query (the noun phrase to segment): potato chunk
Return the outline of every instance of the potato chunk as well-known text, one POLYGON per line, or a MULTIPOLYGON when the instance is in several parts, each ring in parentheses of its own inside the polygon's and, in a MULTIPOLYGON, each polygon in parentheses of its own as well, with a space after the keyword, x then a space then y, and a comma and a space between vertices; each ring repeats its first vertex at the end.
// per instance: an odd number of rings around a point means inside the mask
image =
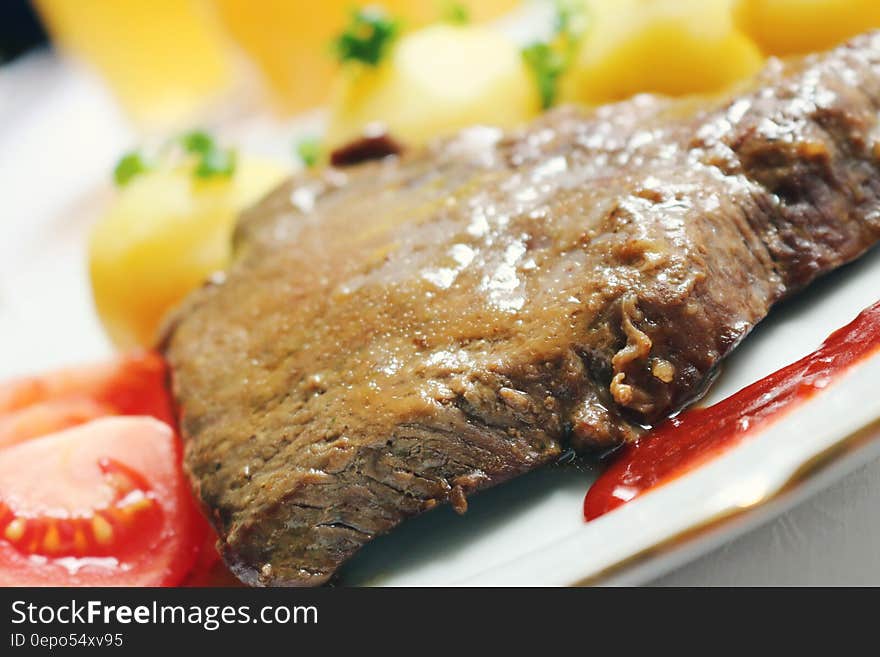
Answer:
POLYGON ((737 23, 767 54, 788 55, 828 49, 857 34, 880 26, 880 0, 736 0, 737 23))
POLYGON ((212 273, 225 267, 230 253, 230 237, 238 211, 255 201, 282 179, 285 172, 278 164, 243 158, 231 178, 221 177, 205 180, 194 178, 189 167, 156 170, 138 176, 121 189, 111 207, 93 228, 90 243, 90 273, 94 299, 100 318, 112 341, 119 347, 152 346, 161 320, 166 312, 212 273))
POLYGON ((735 81, 753 74, 760 68, 763 58, 757 46, 734 25, 731 0, 593 0, 587 4, 589 23, 573 70, 563 84, 563 98, 595 104, 622 99, 642 91, 674 95, 717 92, 735 81))
POLYGON ((353 64, 343 70, 333 101, 327 139, 328 148, 337 147, 360 136, 368 125, 378 122, 384 124, 393 136, 408 145, 421 144, 438 135, 447 134, 472 124, 488 124, 507 128, 525 122, 539 112, 537 92, 517 46, 502 35, 486 27, 436 25, 408 34, 402 38, 386 61, 375 68, 353 64))

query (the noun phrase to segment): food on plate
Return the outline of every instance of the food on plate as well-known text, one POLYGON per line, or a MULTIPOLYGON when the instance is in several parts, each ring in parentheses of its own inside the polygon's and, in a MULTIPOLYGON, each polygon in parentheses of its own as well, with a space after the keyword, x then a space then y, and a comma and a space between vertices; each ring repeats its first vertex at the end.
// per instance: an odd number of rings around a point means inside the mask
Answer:
POLYGON ((880 27, 880 4, 875 0, 735 0, 735 13, 738 26, 768 54, 779 55, 799 54, 832 47, 866 30, 880 27))
POLYGON ((760 68, 763 59, 758 47, 735 26, 731 10, 731 0, 591 0, 588 4, 588 25, 571 73, 562 83, 562 98, 594 104, 623 99, 640 92, 652 92, 675 95, 721 91, 730 84, 753 74, 760 68))
POLYGON ((558 99, 560 82, 568 75, 580 47, 587 23, 586 7, 584 1, 572 0, 565 2, 560 0, 557 5, 552 34, 549 38, 530 43, 522 51, 523 59, 531 70, 540 97, 542 110, 554 105, 558 99))
POLYGON ((332 101, 326 141, 331 150, 359 137, 372 123, 381 123, 397 138, 410 145, 421 144, 438 135, 447 134, 469 125, 486 123, 504 127, 519 125, 536 115, 540 108, 538 94, 518 46, 499 32, 485 27, 444 23, 431 26, 399 37, 393 28, 385 28, 383 41, 369 41, 371 48, 346 46, 348 55, 332 101))
POLYGON ((284 177, 287 169, 271 161, 249 157, 235 158, 202 133, 192 133, 182 140, 187 156, 181 161, 170 158, 154 162, 136 152, 122 159, 116 171, 116 179, 121 186, 111 206, 93 228, 89 251, 89 267, 95 304, 104 327, 115 344, 123 348, 153 345, 163 315, 207 277, 225 266, 229 256, 229 239, 237 212, 257 200, 284 177))
POLYGON ((216 551, 209 545, 214 536, 198 512, 181 469, 181 452, 166 382, 167 370, 163 359, 156 353, 131 353, 106 363, 70 368, 0 384, 0 585, 174 585, 186 578, 210 581, 216 551))
POLYGON ((179 451, 173 430, 167 425, 149 417, 102 418, 79 426, 0 449, 0 586, 76 585, 97 586, 155 586, 176 584, 190 571, 206 535, 203 519, 198 515, 179 464, 179 451))
POLYGON ((584 502, 584 515, 587 520, 592 520, 701 465, 730 449, 760 429, 783 417, 814 395, 825 389, 852 368, 880 351, 880 301, 865 310, 851 323, 835 332, 813 353, 746 387, 730 397, 708 408, 693 408, 666 421, 651 432, 645 439, 625 446, 616 454, 613 462, 591 486, 584 502))
POLYGON ((345 22, 351 7, 361 4, 380 6, 391 15, 400 16, 403 27, 416 29, 438 20, 482 22, 496 17, 516 7, 521 0, 476 0, 469 2, 438 0, 383 0, 379 2, 355 2, 295 0, 213 0, 220 18, 229 32, 259 67, 272 90, 276 106, 284 113, 309 110, 326 102, 336 68, 331 58, 327 56, 327 45, 345 22))
POLYGON ((344 145, 332 151, 329 158, 329 165, 341 168, 351 166, 400 154, 403 150, 403 146, 399 143, 380 126, 374 126, 374 128, 368 131, 360 138, 344 145))
POLYGON ((562 107, 516 132, 477 127, 421 150, 345 169, 313 172, 285 184, 244 215, 235 232, 235 256, 227 274, 193 293, 169 322, 164 348, 170 364, 189 470, 221 536, 223 556, 242 580, 251 584, 319 584, 361 547, 407 518, 446 502, 464 512, 468 495, 555 460, 563 449, 604 450, 633 439, 703 393, 723 359, 776 302, 858 255, 880 239, 877 138, 880 97, 880 33, 865 35, 831 52, 788 62, 772 60, 750 85, 725 98, 680 101, 646 96, 592 110, 562 107))
POLYGON ((315 167, 320 161, 322 154, 322 148, 319 138, 312 136, 308 136, 300 139, 294 144, 294 150, 297 158, 305 168, 315 167))
POLYGON ((343 36, 351 37, 339 58, 345 63, 333 98, 328 142, 331 149, 356 138, 373 122, 384 123, 391 133, 414 145, 477 122, 510 128, 535 115, 535 95, 526 92, 525 79, 531 76, 540 106, 547 108, 561 100, 598 104, 623 99, 642 91, 666 94, 715 93, 755 73, 763 64, 763 54, 803 53, 829 47, 880 23, 880 4, 867 0, 559 0, 555 20, 555 37, 527 45, 522 51, 527 77, 515 60, 513 43, 492 28, 437 24, 402 36, 400 23, 374 10, 365 10, 343 36))
POLYGON ((101 417, 112 415, 149 415, 173 426, 174 417, 165 384, 167 372, 164 360, 154 352, 129 353, 107 363, 65 369, 42 375, 26 377, 0 384, 0 448, 74 426, 101 417))

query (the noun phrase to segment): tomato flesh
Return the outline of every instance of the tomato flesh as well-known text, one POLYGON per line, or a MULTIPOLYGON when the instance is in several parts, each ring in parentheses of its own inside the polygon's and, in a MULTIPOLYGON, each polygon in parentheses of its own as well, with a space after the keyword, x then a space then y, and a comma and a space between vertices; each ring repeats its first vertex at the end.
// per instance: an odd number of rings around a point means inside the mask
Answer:
POLYGON ((147 417, 115 417, 95 420, 80 426, 0 450, 0 586, 67 585, 135 585, 156 586, 177 584, 189 572, 205 539, 205 524, 193 503, 179 464, 179 456, 173 429, 162 423, 147 417))
POLYGON ((201 564, 214 564, 218 557, 210 542, 215 536, 197 508, 182 471, 180 442, 175 434, 173 408, 166 386, 167 368, 163 359, 153 351, 128 354, 108 363, 67 369, 0 384, 0 586, 53 586, 174 585, 191 580, 201 564))
POLYGON ((140 543, 151 540, 160 530, 163 518, 162 508, 146 479, 136 471, 114 459, 104 458, 97 464, 115 493, 112 502, 104 507, 77 514, 62 513, 29 515, 11 508, 0 499, 0 535, 21 553, 27 555, 39 555, 52 558, 67 557, 118 556, 128 552, 140 543))
POLYGON ((11 445, 78 425, 98 418, 116 414, 115 409, 105 404, 88 399, 69 398, 50 401, 43 401, 8 413, 4 416, 0 415, 0 447, 11 445))
POLYGON ((65 369, 40 376, 26 377, 0 385, 0 447, 7 446, 49 433, 75 426, 99 417, 114 415, 146 415, 154 417, 173 426, 174 420, 172 405, 165 387, 167 372, 164 360, 155 352, 136 352, 104 364, 65 369))

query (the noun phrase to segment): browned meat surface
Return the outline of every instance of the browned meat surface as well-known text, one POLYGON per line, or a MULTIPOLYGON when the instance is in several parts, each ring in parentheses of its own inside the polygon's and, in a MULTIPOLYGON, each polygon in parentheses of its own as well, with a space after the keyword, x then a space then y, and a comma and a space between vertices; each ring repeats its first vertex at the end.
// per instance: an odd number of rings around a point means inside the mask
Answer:
POLYGON ((880 35, 868 35, 828 54, 788 63, 772 62, 758 79, 726 100, 674 102, 646 96, 592 111, 563 108, 512 135, 476 128, 421 152, 289 181, 242 218, 236 235, 236 259, 227 276, 194 294, 176 316, 166 343, 185 438, 187 465, 203 502, 212 510, 226 560, 247 584, 321 584, 363 544, 407 518, 447 501, 463 511, 469 494, 554 460, 564 447, 605 448, 629 439, 702 393, 718 363, 781 298, 861 253, 880 237, 880 131, 880 35))

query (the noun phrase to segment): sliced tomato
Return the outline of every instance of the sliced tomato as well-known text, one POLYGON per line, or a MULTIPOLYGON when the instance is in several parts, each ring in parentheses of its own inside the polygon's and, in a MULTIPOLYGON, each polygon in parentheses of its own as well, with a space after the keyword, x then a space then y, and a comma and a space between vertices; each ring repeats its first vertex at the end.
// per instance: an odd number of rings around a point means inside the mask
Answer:
POLYGON ((115 415, 115 409, 103 403, 83 398, 63 398, 58 400, 42 401, 0 416, 0 447, 8 446, 78 425, 100 417, 115 415))
POLYGON ((200 552, 197 561, 180 585, 187 587, 226 587, 243 586, 242 582, 231 572, 222 560, 216 548, 218 538, 213 529, 209 528, 206 540, 200 552))
POLYGON ((105 415, 150 415, 173 426, 174 422, 172 405, 165 385, 167 372, 164 360, 155 352, 136 352, 103 364, 64 369, 44 375, 24 378, 0 385, 0 447, 22 441, 45 433, 62 429, 105 415))
POLYGON ((195 562, 206 540, 206 524, 196 508, 180 467, 178 442, 170 426, 148 417, 118 417, 93 420, 83 425, 0 449, 0 586, 160 586, 180 583, 195 562))
POLYGON ((61 370, 0 385, 0 585, 74 585, 131 584, 168 585, 205 579, 199 573, 216 570, 217 555, 212 543, 216 538, 194 503, 180 468, 181 447, 170 426, 174 426, 172 405, 166 385, 167 371, 164 360, 154 352, 129 354, 107 363, 61 370), (165 425, 141 417, 115 424, 106 418, 119 415, 152 416, 165 425))

